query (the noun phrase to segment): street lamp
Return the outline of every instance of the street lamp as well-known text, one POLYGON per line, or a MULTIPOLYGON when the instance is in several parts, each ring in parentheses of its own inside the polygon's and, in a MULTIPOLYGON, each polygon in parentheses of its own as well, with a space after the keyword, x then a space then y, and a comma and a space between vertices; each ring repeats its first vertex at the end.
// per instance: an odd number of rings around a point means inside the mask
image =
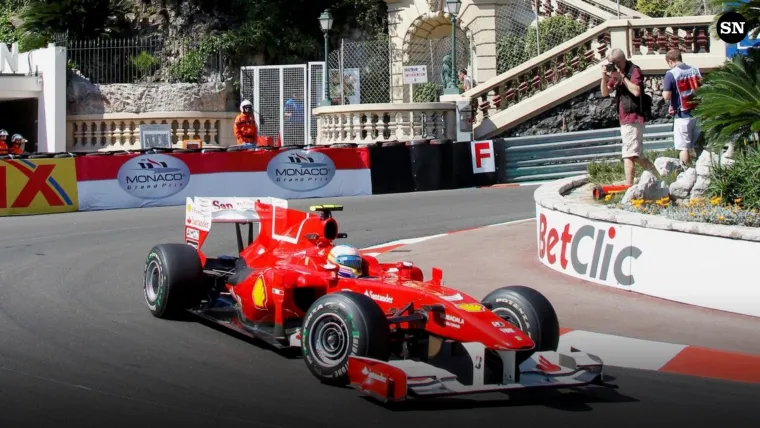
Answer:
POLYGON ((460 94, 457 82, 457 73, 456 50, 456 20, 461 4, 461 0, 446 0, 446 7, 448 12, 451 16, 452 36, 452 54, 451 52, 452 64, 448 83, 444 82, 446 86, 444 94, 448 95, 453 94, 460 94))
POLYGON ((333 18, 328 8, 320 15, 319 20, 321 28, 324 34, 325 63, 323 73, 324 97, 323 101, 321 103, 322 106, 328 106, 332 105, 329 93, 328 80, 329 68, 328 64, 329 52, 328 34, 333 24, 333 18))

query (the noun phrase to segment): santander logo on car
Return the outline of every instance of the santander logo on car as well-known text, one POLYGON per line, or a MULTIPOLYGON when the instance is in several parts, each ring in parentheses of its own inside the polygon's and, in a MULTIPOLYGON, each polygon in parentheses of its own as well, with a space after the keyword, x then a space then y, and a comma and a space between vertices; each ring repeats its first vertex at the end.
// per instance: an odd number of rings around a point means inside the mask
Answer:
POLYGON ((635 277, 631 274, 626 274, 623 270, 631 272, 630 264, 642 255, 642 250, 635 246, 629 245, 619 239, 616 241, 617 231, 615 227, 611 226, 607 229, 598 229, 592 225, 586 224, 579 227, 571 233, 571 223, 553 225, 548 223, 545 213, 540 213, 539 218, 538 243, 539 260, 559 270, 570 270, 578 276, 608 282, 614 279, 619 285, 630 286, 635 285, 635 277))

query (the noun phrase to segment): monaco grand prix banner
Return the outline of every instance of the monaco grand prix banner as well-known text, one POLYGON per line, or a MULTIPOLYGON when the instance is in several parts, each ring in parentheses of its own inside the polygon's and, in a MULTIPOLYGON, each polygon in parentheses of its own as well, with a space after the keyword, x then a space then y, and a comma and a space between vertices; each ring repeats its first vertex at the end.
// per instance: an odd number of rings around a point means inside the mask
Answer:
POLYGON ((365 148, 327 148, 307 150, 251 151, 194 153, 87 156, 75 158, 79 211, 184 205, 186 197, 275 197, 283 199, 367 195, 372 194, 369 154, 365 148))
POLYGON ((760 273, 756 257, 760 252, 760 242, 740 240, 596 221, 578 216, 550 210, 536 204, 538 257, 541 263, 561 273, 596 283, 678 302, 752 316, 760 316, 760 291, 756 279, 760 273), (699 256, 710 253, 708 267, 699 256))

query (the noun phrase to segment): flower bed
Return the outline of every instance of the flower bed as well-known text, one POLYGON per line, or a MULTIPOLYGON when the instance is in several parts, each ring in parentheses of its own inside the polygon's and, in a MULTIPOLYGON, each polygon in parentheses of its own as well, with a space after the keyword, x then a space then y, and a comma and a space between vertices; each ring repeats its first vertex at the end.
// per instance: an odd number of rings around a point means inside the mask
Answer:
MULTIPOLYGON (((649 155, 661 175, 659 179, 637 166, 639 174, 633 187, 624 193, 609 195, 599 202, 609 208, 645 214, 662 216, 672 220, 752 227, 760 227, 760 149, 747 148, 735 154, 730 150, 720 156, 704 150, 693 168, 684 169, 676 157, 657 156, 665 153, 672 154, 673 150, 649 155)), ((615 171, 615 163, 608 162, 589 165, 589 181, 598 184, 610 184, 623 182, 621 161, 620 171, 615 171), (621 178, 611 183, 610 178, 621 178)))
POLYGON ((705 198, 696 198, 680 203, 674 202, 669 196, 658 200, 650 200, 638 199, 632 200, 630 204, 617 203, 609 204, 610 207, 627 211, 645 214, 660 215, 673 220, 691 222, 702 222, 714 224, 760 227, 760 212, 756 209, 742 209, 741 204, 741 199, 736 199, 733 205, 724 205, 720 197, 714 197, 709 200, 705 198))

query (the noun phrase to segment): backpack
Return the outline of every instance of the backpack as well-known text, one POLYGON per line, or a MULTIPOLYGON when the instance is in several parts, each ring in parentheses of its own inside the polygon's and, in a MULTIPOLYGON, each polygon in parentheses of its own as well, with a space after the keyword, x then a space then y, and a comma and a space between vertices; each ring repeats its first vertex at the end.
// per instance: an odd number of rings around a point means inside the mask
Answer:
POLYGON ((690 111, 697 107, 695 96, 696 92, 701 86, 701 75, 698 69, 692 67, 688 70, 683 70, 677 75, 671 72, 675 80, 680 103, 679 103, 681 111, 690 111))
POLYGON ((645 92, 645 84, 646 80, 640 68, 636 65, 632 65, 626 75, 626 78, 631 79, 634 69, 638 69, 642 77, 642 81, 640 87, 640 93, 638 106, 639 108, 639 113, 643 116, 645 120, 650 120, 653 118, 652 111, 652 105, 653 101, 651 96, 645 92))

